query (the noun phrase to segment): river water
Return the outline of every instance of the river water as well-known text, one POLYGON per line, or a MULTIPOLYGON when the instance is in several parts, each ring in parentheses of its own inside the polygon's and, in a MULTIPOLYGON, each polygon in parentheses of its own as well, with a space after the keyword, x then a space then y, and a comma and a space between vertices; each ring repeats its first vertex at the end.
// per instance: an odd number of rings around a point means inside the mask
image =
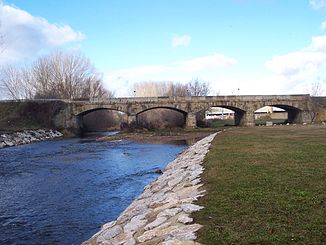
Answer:
POLYGON ((9 148, 0 149, 0 244, 79 244, 90 237, 99 230, 101 225, 116 218, 142 191, 143 187, 158 177, 157 170, 163 169, 165 165, 184 149, 186 145, 168 144, 146 144, 122 141, 108 142, 99 142, 95 140, 96 134, 83 138, 79 138, 48 141, 9 148))

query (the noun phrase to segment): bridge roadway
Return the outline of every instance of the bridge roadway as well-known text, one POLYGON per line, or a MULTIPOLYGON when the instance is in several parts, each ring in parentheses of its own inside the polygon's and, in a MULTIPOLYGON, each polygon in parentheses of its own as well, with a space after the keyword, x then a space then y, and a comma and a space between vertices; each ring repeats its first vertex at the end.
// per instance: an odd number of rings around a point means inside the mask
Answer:
MULTIPOLYGON (((207 110, 211 107, 220 107, 230 109, 235 112, 235 124, 242 126, 255 126, 254 112, 259 109, 265 106, 275 106, 283 109, 288 112, 288 121, 291 123, 307 123, 311 122, 310 112, 314 105, 313 97, 305 94, 303 95, 264 95, 224 96, 175 97, 143 97, 121 98, 115 98, 103 101, 71 100, 40 100, 20 101, 15 103, 37 103, 39 108, 44 104, 62 104, 51 114, 53 125, 59 129, 66 129, 75 131, 83 128, 83 116, 93 111, 105 109, 116 110, 128 114, 128 124, 137 124, 137 116, 141 113, 148 110, 159 108, 167 108, 178 111, 184 114, 186 123, 186 127, 196 127, 196 113, 207 110)), ((6 102, 0 102, 0 110, 1 104, 6 102)))

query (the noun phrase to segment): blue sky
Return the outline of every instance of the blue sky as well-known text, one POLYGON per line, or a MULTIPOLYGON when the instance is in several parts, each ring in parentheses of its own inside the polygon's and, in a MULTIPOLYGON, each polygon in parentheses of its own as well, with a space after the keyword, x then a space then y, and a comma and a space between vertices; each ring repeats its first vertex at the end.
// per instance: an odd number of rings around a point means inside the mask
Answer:
POLYGON ((7 41, 7 47, 0 58, 0 64, 29 62, 40 55, 56 49, 79 50, 86 55, 102 74, 107 88, 115 91, 117 96, 129 96, 134 82, 147 81, 175 81, 186 82, 196 77, 211 83, 212 94, 272 94, 307 93, 312 83, 318 81, 325 86, 326 70, 326 0, 170 0, 158 1, 142 0, 133 1, 115 0, 47 0, 5 0, 1 7, 0 18, 2 31, 7 41))

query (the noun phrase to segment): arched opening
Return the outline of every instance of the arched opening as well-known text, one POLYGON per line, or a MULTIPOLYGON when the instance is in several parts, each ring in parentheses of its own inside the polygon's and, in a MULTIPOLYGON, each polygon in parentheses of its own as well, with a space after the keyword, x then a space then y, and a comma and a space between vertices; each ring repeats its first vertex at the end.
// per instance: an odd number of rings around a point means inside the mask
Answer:
POLYGON ((107 108, 98 108, 86 111, 78 114, 77 119, 79 127, 82 132, 92 132, 109 131, 113 131, 122 129, 127 123, 127 114, 123 112, 107 108))
POLYGON ((154 107, 156 108, 151 108, 143 111, 137 114, 136 123, 138 127, 153 130, 151 129, 173 128, 177 128, 184 127, 186 120, 186 114, 184 111, 173 108, 167 107, 154 107))
POLYGON ((271 105, 269 106, 265 106, 256 110, 254 114, 255 118, 255 125, 270 125, 279 124, 296 123, 300 122, 300 109, 291 106, 285 105, 271 105))
POLYGON ((232 107, 224 107, 215 106, 213 107, 208 108, 210 109, 200 111, 196 113, 196 116, 197 126, 202 127, 213 127, 234 126, 242 125, 243 117, 246 112, 238 108, 232 107))

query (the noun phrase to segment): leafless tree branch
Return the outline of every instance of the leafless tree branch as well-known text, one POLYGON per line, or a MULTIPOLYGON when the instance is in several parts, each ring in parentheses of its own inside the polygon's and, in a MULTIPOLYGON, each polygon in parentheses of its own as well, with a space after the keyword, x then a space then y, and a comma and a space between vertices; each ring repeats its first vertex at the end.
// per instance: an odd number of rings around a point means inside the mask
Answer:
POLYGON ((114 96, 114 93, 105 89, 102 80, 101 74, 97 73, 87 58, 78 53, 71 53, 55 52, 53 53, 42 57, 36 60, 30 67, 20 68, 11 66, 3 69, 0 78, 8 96, 14 99, 30 98, 55 99, 86 99, 90 100, 99 99, 106 99, 114 96))

